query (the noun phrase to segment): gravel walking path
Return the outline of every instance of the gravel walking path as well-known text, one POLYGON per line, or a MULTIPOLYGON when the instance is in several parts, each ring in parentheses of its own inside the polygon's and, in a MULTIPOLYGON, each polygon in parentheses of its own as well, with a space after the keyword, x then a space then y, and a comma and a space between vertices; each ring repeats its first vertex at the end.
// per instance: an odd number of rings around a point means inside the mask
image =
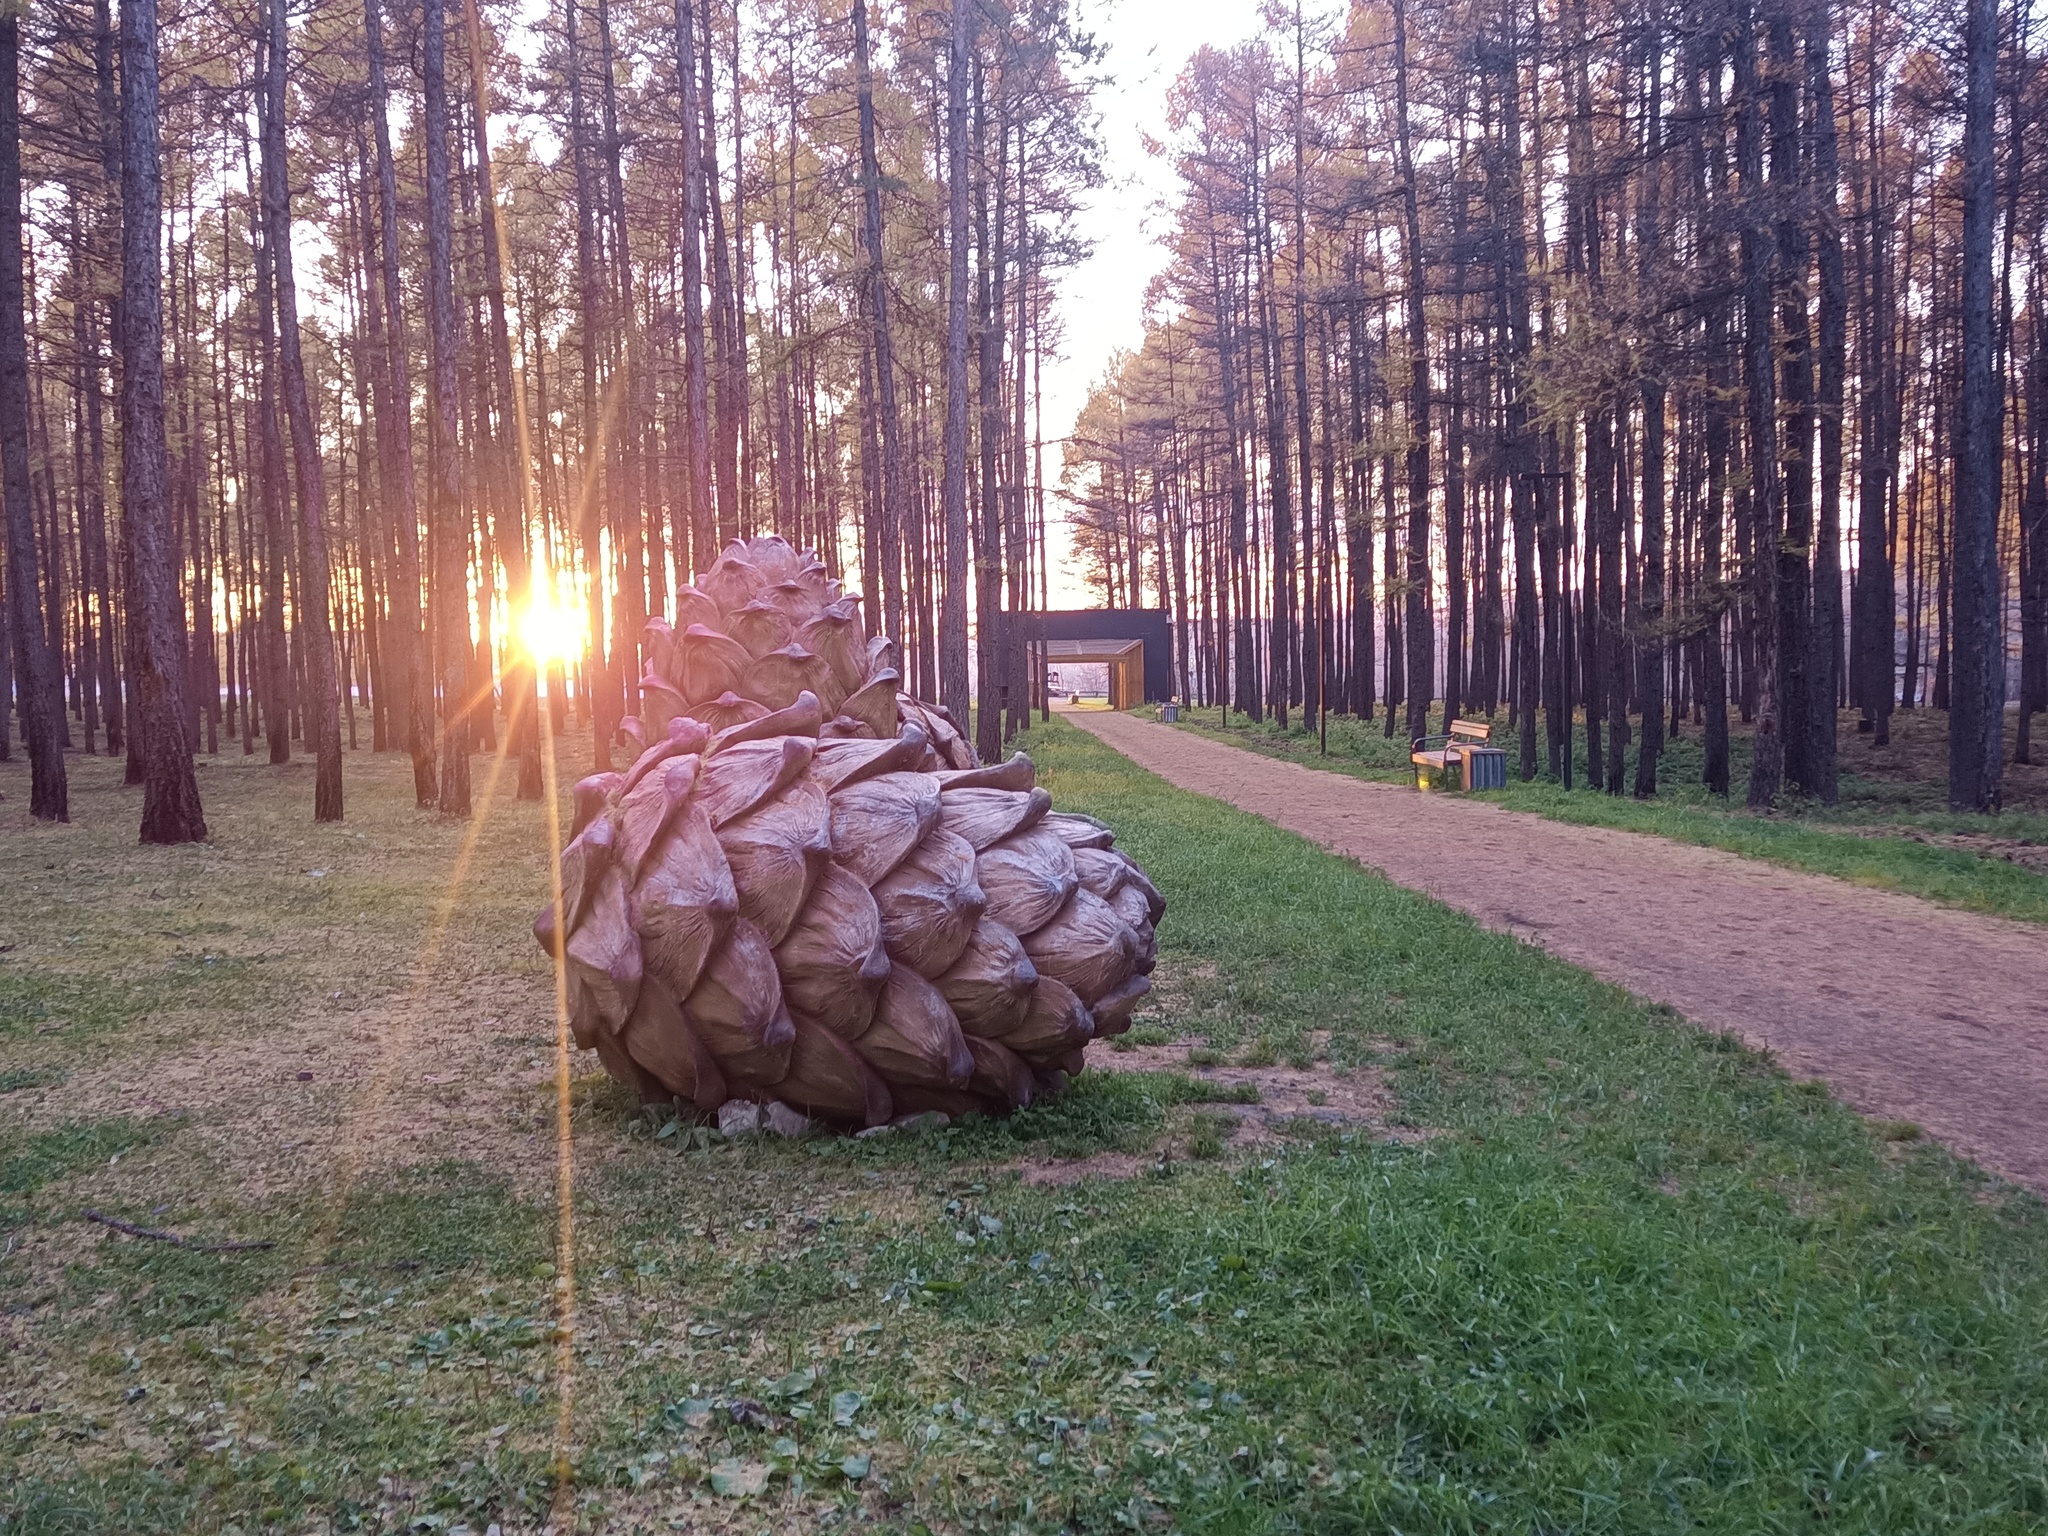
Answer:
POLYGON ((2048 931, 1646 835, 1560 823, 1486 803, 1425 794, 1294 765, 1121 713, 1063 711, 1064 717, 1176 786, 1238 806, 1454 907, 1693 1020, 1769 1049, 1794 1075, 1824 1079, 1865 1115, 1911 1121, 1987 1169, 2048 1195, 2048 931))

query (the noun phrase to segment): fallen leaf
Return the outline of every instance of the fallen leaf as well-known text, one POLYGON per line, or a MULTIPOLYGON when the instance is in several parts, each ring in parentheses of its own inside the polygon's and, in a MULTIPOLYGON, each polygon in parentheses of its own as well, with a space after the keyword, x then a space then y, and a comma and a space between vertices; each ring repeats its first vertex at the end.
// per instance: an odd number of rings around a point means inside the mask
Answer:
POLYGON ((740 1498, 756 1496, 766 1489, 770 1470, 766 1464, 732 1457, 720 1461, 711 1468, 709 1478, 712 1491, 721 1497, 740 1498))
POLYGON ((788 1398, 802 1395, 814 1385, 816 1378, 814 1372, 808 1368, 799 1368, 788 1373, 767 1386, 765 1390, 767 1396, 778 1398, 788 1398))

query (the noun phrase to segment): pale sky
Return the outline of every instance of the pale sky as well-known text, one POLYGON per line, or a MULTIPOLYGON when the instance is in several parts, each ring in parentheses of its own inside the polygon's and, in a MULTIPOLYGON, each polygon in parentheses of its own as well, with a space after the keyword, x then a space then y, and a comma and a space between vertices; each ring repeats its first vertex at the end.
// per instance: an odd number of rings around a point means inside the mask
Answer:
MULTIPOLYGON (((1065 357, 1047 362, 1044 374, 1044 421, 1048 440, 1067 436, 1092 387, 1119 349, 1135 348, 1143 340, 1143 291, 1163 260, 1154 238, 1169 216, 1176 182, 1170 161, 1146 153, 1142 134, 1164 139, 1167 92, 1194 50, 1205 44, 1228 48, 1250 36, 1258 27, 1258 8, 1242 0, 1075 0, 1078 23, 1107 47, 1100 68, 1112 81, 1097 96, 1106 185, 1091 195, 1078 221, 1080 233, 1095 243, 1092 258, 1061 275, 1058 298, 1066 323, 1065 357)), ((1060 503, 1049 495, 1047 512, 1053 606, 1082 607, 1092 602, 1077 573, 1063 570, 1064 528, 1056 524, 1060 503)), ((1060 448, 1049 440, 1045 459, 1049 488, 1057 483, 1060 448)))

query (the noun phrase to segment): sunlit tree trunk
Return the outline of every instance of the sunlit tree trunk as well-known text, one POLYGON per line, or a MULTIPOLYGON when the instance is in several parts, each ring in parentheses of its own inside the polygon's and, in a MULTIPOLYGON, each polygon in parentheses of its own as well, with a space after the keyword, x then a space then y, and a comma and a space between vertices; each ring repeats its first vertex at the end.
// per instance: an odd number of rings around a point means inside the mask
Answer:
POLYGON ((435 549, 433 584, 442 691, 440 809, 445 814, 467 817, 471 809, 469 758, 472 729, 468 688, 471 634, 468 582, 469 528, 461 476, 459 410, 452 258, 452 230, 444 0, 424 0, 422 40, 427 224, 427 278, 435 428, 430 438, 431 517, 435 549))
POLYGON ((407 340, 399 253, 396 175, 391 145, 380 0, 364 0, 378 191, 378 266, 382 287, 387 397, 380 409, 380 448, 386 456, 380 480, 385 507, 395 534, 395 564, 389 584, 390 612, 384 626, 384 653, 391 690, 391 711, 413 763, 415 801, 424 809, 439 799, 433 749, 432 678, 421 633, 419 521, 413 442, 411 356, 407 340))
POLYGON ((307 685, 303 701, 306 740, 316 759, 314 820, 339 821, 344 813, 339 712, 330 606, 331 575, 327 531, 326 479, 317 425, 312 414, 300 341, 285 137, 287 34, 284 0, 269 0, 262 154, 266 236, 272 253, 277 307, 281 383, 292 440, 303 542, 301 600, 295 615, 305 658, 307 685))
POLYGON ((143 768, 142 842, 160 844, 202 841, 208 836, 184 724, 185 635, 178 586, 165 434, 161 271, 162 176, 159 119, 157 14, 155 0, 122 0, 120 41, 123 249, 121 417, 123 510, 133 562, 135 604, 131 610, 138 689, 136 728, 143 768))

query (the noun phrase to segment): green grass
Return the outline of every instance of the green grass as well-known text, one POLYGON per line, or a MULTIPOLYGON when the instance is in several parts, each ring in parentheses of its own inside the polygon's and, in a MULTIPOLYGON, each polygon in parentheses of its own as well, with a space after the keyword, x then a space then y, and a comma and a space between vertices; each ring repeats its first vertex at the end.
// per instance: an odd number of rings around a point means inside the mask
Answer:
MULTIPOLYGON (((2048 815, 2011 811, 1990 819, 1941 811, 1940 784, 1861 777, 1844 770, 1840 806, 1829 808, 1788 800, 1783 808, 1763 815, 1743 809, 1738 794, 1747 773, 1748 740, 1734 739, 1734 800, 1712 796, 1701 786, 1701 740, 1696 730, 1670 743, 1661 759, 1658 798, 1646 802, 1585 787, 1583 776, 1570 792, 1546 775, 1525 784, 1513 777, 1515 742, 1502 715, 1494 720, 1496 737, 1512 755, 1508 788, 1475 796, 1562 822, 1621 829, 1706 846, 1875 888, 1899 891, 1960 908, 2048 924, 2048 874, 1996 854, 1972 851, 1985 840, 2048 847, 2048 815)), ((1316 737, 1295 726, 1287 731, 1232 713, 1226 726, 1220 709, 1184 709, 1180 728, 1310 766, 1388 783, 1410 783, 1407 741, 1384 735, 1384 719, 1368 723, 1332 716, 1326 755, 1316 737)))
MULTIPOLYGON (((1246 1152, 1215 1134, 1211 1089, 1172 1074, 1084 1075, 1071 1096, 1013 1120, 873 1139, 726 1142, 645 1114, 600 1078, 579 1078, 574 1484, 562 1490, 552 1466, 554 1221, 548 1106, 506 1091, 525 1138, 496 1160, 455 1143, 330 1205, 321 1184, 245 1194, 216 1162, 179 1155, 192 1130, 149 1148, 172 1229, 276 1241, 273 1251, 215 1255, 76 1232, 75 1206, 120 1194, 131 1159, 40 1154, 25 1248, 0 1254, 15 1351, 0 1359, 0 1532, 534 1529, 551 1506, 576 1530, 871 1528, 955 1532, 2023 1532, 2048 1522, 2048 1217, 2035 1200, 1991 1184, 1897 1122, 1869 1124, 1761 1059, 1258 820, 1175 790, 1057 722, 1028 742, 1061 806, 1106 817, 1167 894, 1158 1003, 1141 1017, 1147 1039, 1192 1038, 1232 1060, 1305 1058, 1390 1076, 1408 1135, 1313 1128, 1246 1152), (1040 1189, 1018 1180, 1020 1159, 1118 1154, 1135 1176, 1040 1189)), ((512 897, 474 915, 475 942, 528 963, 512 897)), ((522 1041, 547 1028, 541 979, 493 1025, 522 1041)), ((426 919, 430 879, 388 913, 426 919)), ((532 807, 505 811, 509 838, 537 831, 532 807)))
POLYGON ((93 1122, 68 1124, 38 1133, 0 1133, 0 1195, 30 1195, 55 1179, 83 1167, 119 1156, 155 1138, 162 1130, 161 1125, 122 1117, 93 1122))

